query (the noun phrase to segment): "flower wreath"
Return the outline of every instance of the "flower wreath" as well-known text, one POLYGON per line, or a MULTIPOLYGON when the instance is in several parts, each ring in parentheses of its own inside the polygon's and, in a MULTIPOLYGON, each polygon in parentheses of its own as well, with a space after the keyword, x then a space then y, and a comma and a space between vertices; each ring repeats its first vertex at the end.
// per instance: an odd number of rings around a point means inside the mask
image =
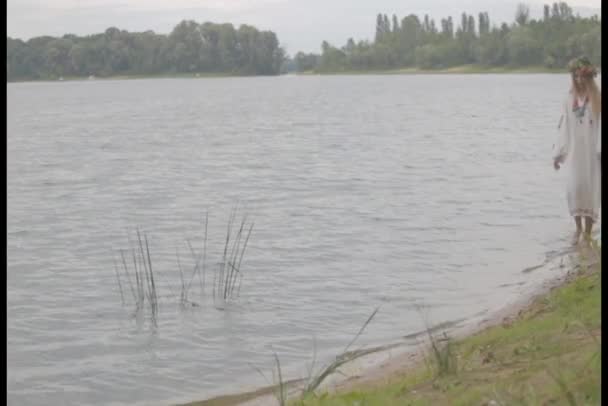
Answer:
POLYGON ((593 77, 597 76, 597 68, 591 64, 588 58, 584 57, 580 57, 574 59, 568 63, 568 70, 572 73, 577 73, 582 76, 593 77))

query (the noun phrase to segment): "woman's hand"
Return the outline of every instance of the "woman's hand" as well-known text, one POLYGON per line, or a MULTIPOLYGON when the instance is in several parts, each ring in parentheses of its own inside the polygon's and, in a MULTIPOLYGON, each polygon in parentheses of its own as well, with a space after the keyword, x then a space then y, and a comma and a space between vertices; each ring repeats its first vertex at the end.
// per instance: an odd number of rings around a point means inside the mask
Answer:
POLYGON ((553 164, 554 168, 556 171, 560 169, 561 159, 561 157, 557 157, 556 159, 555 157, 553 164))

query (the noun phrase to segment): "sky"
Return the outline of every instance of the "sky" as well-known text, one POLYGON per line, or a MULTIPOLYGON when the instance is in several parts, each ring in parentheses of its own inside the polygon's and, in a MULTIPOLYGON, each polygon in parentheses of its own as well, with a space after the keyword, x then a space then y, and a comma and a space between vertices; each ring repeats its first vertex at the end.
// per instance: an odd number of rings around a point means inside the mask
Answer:
MULTIPOLYGON (((479 12, 488 12, 491 23, 513 22, 517 3, 528 4, 533 18, 541 17, 543 4, 553 4, 549 0, 325 0, 7 0, 7 35, 13 38, 27 39, 42 35, 61 36, 67 33, 79 35, 85 35, 103 32, 111 26, 133 32, 152 30, 161 34, 168 34, 182 20, 194 20, 201 23, 208 21, 216 23, 249 24, 261 30, 271 30, 276 33, 282 46, 293 56, 299 51, 319 53, 321 44, 325 40, 336 46, 343 46, 350 36, 356 41, 368 39, 373 40, 377 13, 397 15, 400 20, 408 14, 415 14, 422 18, 427 13, 438 25, 441 18, 452 16, 458 25, 462 11, 477 17, 479 12)), ((569 0, 567 4, 582 16, 600 14, 601 0, 569 0)))

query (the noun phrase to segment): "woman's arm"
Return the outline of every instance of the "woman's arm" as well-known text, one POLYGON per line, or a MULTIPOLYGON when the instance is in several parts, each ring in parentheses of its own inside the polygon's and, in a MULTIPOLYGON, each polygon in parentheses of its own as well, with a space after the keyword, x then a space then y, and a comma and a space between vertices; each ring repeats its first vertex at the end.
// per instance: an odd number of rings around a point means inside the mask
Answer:
POLYGON ((562 112, 558 126, 558 135, 556 143, 554 144, 553 157, 554 167, 557 171, 559 169, 559 165, 564 162, 567 157, 569 151, 570 143, 569 119, 568 108, 568 101, 566 100, 563 104, 562 108, 562 112))
POLYGON ((597 153, 598 157, 600 160, 601 162, 601 137, 602 139, 601 124, 602 122, 601 117, 598 122, 598 126, 597 143, 597 153))

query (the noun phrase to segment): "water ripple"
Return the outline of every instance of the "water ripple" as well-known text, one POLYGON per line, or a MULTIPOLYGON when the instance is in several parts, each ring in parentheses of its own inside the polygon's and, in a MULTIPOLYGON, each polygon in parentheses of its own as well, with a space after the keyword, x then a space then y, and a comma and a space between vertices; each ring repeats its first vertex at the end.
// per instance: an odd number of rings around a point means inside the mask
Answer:
POLYGON ((343 349, 377 305, 382 308, 360 340, 362 344, 383 344, 423 329, 420 309, 424 308, 432 324, 449 323, 500 307, 549 274, 545 267, 529 269, 561 253, 571 226, 563 196, 563 177, 547 164, 554 135, 554 122, 569 79, 564 75, 403 76, 268 78, 193 80, 156 80, 7 84, 7 165, 8 403, 18 405, 101 405, 163 404, 200 398, 264 384, 251 364, 271 373, 275 350, 288 376, 295 376, 311 358, 315 339, 319 364, 343 349), (161 310, 156 330, 132 317, 132 304, 122 306, 112 264, 118 249, 129 249, 128 236, 137 226, 147 233, 158 279, 161 310), (240 301, 217 311, 210 298, 212 271, 220 260, 229 212, 238 200, 256 223, 243 264, 244 277, 240 301), (176 248, 192 268, 185 239, 202 248, 202 218, 209 212, 207 296, 202 298, 197 283, 191 295, 202 306, 183 310, 176 305, 179 288, 176 248), (537 100, 520 110, 516 100, 537 100))

